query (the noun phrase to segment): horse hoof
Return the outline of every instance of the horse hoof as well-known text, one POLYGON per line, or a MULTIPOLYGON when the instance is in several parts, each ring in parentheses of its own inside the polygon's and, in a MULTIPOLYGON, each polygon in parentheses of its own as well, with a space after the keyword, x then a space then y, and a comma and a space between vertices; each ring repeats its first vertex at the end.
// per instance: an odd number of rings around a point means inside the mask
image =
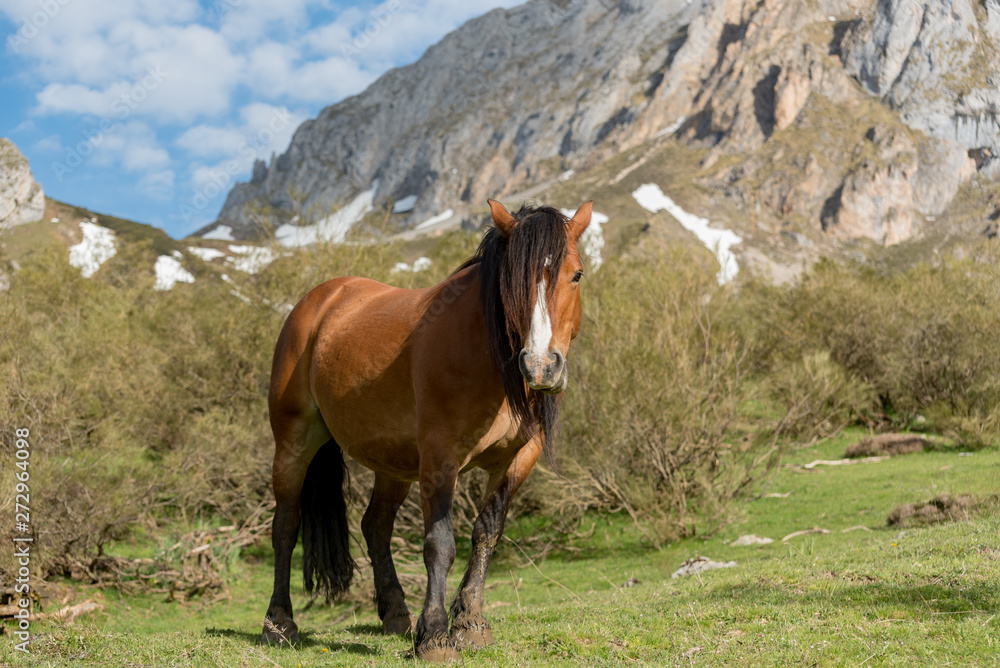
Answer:
POLYGON ((383 620, 383 629, 385 634, 392 635, 406 635, 412 632, 416 626, 416 618, 406 615, 383 620))
POLYGON ((418 644, 415 651, 416 657, 424 661, 435 663, 442 663, 460 661, 462 656, 452 643, 449 637, 443 633, 437 633, 432 637, 418 644))
POLYGON ((461 653, 453 647, 448 646, 444 647, 437 646, 435 647, 418 647, 416 651, 417 658, 430 663, 444 663, 457 662, 461 661, 461 653))
POLYGON ((488 625, 473 627, 452 628, 450 637, 456 648, 460 650, 469 649, 477 649, 492 645, 496 642, 488 625))
POLYGON ((299 642, 299 638, 297 632, 297 626, 291 618, 279 613, 274 619, 266 617, 262 631, 261 640, 261 644, 294 644, 299 642))

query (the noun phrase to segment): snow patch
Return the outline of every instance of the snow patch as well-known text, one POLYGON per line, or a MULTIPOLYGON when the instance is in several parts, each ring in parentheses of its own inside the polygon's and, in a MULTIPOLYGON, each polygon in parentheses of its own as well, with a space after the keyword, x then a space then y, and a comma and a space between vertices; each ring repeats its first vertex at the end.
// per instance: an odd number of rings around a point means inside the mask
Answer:
MULTIPOLYGON (((596 272, 603 263, 602 253, 605 243, 602 225, 609 221, 609 216, 593 210, 590 224, 577 242, 578 247, 588 259, 588 268, 596 272)), ((562 213, 571 219, 576 211, 568 209, 561 209, 562 213)))
POLYGON ((687 119, 686 115, 682 115, 672 124, 654 135, 654 138, 658 138, 662 136, 672 134, 678 130, 683 124, 687 119))
POLYGON ((236 241, 232 234, 233 230, 229 225, 220 225, 202 236, 201 238, 209 240, 236 241))
POLYGON ((155 290, 163 291, 172 289, 177 282, 193 283, 195 279, 191 273, 184 269, 178 259, 171 256, 163 255, 158 257, 154 267, 156 277, 155 290))
POLYGON ((566 181, 570 179, 576 171, 573 169, 569 169, 561 174, 559 178, 562 181, 566 181))
POLYGON ((449 220, 455 215, 453 210, 449 208, 443 212, 424 221, 417 225, 414 229, 424 229, 445 221, 449 220))
POLYGON ((72 266, 80 269, 83 277, 89 278, 98 270, 101 265, 116 254, 115 236, 113 231, 90 222, 80 222, 79 227, 83 235, 83 241, 69 248, 69 261, 72 266))
POLYGON ((739 269, 736 258, 730 249, 734 245, 743 241, 736 233, 726 229, 717 229, 710 227, 708 220, 686 212, 663 193, 660 187, 654 184, 644 184, 633 192, 633 197, 639 205, 653 213, 665 210, 669 213, 686 229, 692 232, 718 258, 721 268, 716 277, 721 285, 732 280, 738 273, 739 269))
POLYGON ((431 267, 432 261, 427 257, 423 256, 414 261, 412 266, 404 262, 400 262, 395 265, 393 269, 393 273, 406 272, 421 272, 431 267))
POLYGON ((409 195, 398 200, 393 204, 392 213, 406 213, 413 210, 417 201, 418 197, 417 195, 409 195))
POLYGON ((187 251, 206 262, 216 259, 225 255, 222 251, 214 248, 194 247, 187 247, 187 251))
POLYGON ((240 256, 235 258, 227 258, 228 263, 237 270, 250 274, 255 274, 268 266, 276 259, 276 255, 270 247, 261 247, 249 245, 228 245, 230 251, 240 256))
POLYGON ((373 200, 378 185, 377 180, 370 188, 356 196, 352 201, 329 216, 312 225, 298 226, 287 223, 279 227, 276 231, 276 236, 279 243, 286 247, 298 247, 310 245, 320 241, 331 241, 335 243, 343 242, 349 230, 367 214, 373 210, 373 200))

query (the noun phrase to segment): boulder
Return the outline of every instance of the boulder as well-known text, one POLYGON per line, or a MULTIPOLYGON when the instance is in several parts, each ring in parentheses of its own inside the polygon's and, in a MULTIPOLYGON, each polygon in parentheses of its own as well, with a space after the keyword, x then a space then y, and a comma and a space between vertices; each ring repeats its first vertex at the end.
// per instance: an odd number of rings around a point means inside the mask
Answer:
POLYGON ((42 188, 34 179, 27 159, 9 139, 0 137, 0 228, 13 226, 36 221, 42 218, 44 214, 45 198, 42 188))

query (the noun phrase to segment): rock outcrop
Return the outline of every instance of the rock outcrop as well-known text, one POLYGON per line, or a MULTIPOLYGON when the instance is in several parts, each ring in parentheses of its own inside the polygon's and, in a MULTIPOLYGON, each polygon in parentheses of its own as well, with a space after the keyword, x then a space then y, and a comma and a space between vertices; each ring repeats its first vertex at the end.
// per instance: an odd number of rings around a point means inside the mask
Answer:
POLYGON ((869 238, 887 245, 898 243, 912 236, 916 225, 914 208, 916 200, 913 183, 920 166, 915 146, 903 132, 877 124, 866 136, 871 145, 867 155, 859 160, 857 167, 848 172, 839 188, 828 201, 822 220, 825 230, 843 239, 869 238))
POLYGON ((686 0, 631 0, 612 5, 605 0, 581 0, 569 3, 536 0, 510 10, 497 9, 471 21, 430 48, 417 63, 388 72, 364 92, 323 110, 315 120, 305 122, 297 131, 288 150, 267 166, 257 163, 251 183, 235 186, 217 219, 238 232, 251 224, 244 205, 253 201, 275 211, 280 223, 299 213, 306 219, 325 215, 332 205, 345 203, 377 182, 375 206, 417 195, 407 223, 416 224, 460 202, 484 202, 486 198, 505 195, 521 185, 554 177, 568 169, 586 166, 597 145, 611 145, 653 101, 695 10, 686 0), (303 193, 304 199, 296 202, 292 193, 303 193))
POLYGON ((5 138, 0 138, 0 228, 31 222, 41 219, 44 213, 45 200, 42 188, 34 179, 27 159, 12 142, 5 138))
POLYGON ((908 168, 892 158, 887 169, 873 169, 867 164, 844 179, 844 188, 854 188, 855 182, 872 191, 867 200, 881 204, 889 244, 910 236, 904 230, 915 213, 938 214, 951 202, 960 184, 978 171, 986 178, 995 179, 1000 176, 1000 0, 876 0, 848 30, 842 45, 845 68, 861 85, 867 93, 876 96, 898 115, 904 124, 919 133, 922 145, 905 150, 920 155, 905 160, 908 168), (901 238, 887 231, 891 227, 897 227, 901 238), (907 193, 903 180, 912 186, 907 193))
POLYGON ((947 141, 954 150, 964 153, 974 162, 973 168, 997 170, 1000 163, 1000 0, 878 0, 869 7, 865 15, 853 25, 844 40, 845 67, 870 94, 878 96, 899 113, 907 125, 931 137, 947 141))
POLYGON ((534 0, 511 10, 496 9, 452 32, 414 64, 387 73, 364 92, 328 108, 298 129, 286 154, 254 166, 251 182, 233 188, 216 222, 231 227, 239 238, 254 226, 247 204, 272 215, 274 223, 316 220, 375 185, 374 206, 407 200, 399 224, 409 227, 450 208, 465 216, 468 206, 594 166, 626 149, 669 135, 692 146, 710 148, 702 169, 720 166, 704 183, 748 205, 764 204, 776 218, 796 216, 835 238, 869 238, 888 245, 913 237, 929 217, 945 209, 961 183, 977 172, 987 179, 1000 177, 1000 57, 1000 0, 703 0, 689 4, 688 0, 534 0))

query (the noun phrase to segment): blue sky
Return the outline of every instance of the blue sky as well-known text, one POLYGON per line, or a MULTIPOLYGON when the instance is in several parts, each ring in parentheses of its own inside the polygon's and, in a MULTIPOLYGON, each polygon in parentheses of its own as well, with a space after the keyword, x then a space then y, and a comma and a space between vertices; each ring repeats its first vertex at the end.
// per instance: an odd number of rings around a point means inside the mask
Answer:
POLYGON ((496 7, 520 5, 520 0, 386 0, 382 2, 307 0, 0 0, 0 33, 6 42, 0 52, 0 136, 7 136, 28 156, 35 176, 50 197, 98 211, 157 225, 179 238, 213 220, 233 182, 248 179, 253 161, 284 152, 296 127, 328 105, 359 92, 388 69, 415 61, 431 45, 467 20, 496 7))

